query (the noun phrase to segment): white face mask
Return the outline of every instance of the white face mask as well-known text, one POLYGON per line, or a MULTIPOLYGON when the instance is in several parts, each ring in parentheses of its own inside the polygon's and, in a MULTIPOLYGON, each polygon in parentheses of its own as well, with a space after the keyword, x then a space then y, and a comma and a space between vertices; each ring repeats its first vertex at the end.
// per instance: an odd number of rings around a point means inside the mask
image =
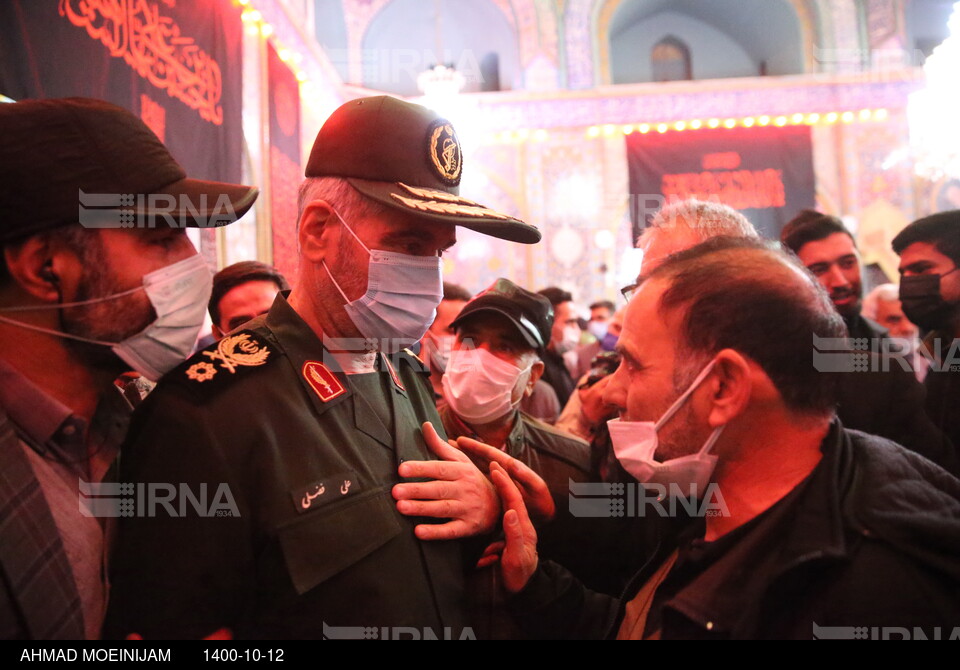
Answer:
POLYGON ((489 423, 515 410, 522 399, 533 365, 521 369, 497 357, 485 349, 462 349, 453 352, 442 380, 444 396, 453 411, 466 422, 473 424, 489 423))
POLYGON ((439 256, 415 256, 380 250, 370 250, 334 209, 334 213, 346 229, 370 256, 367 292, 356 300, 350 302, 324 261, 322 264, 330 279, 345 301, 344 309, 363 337, 376 341, 381 351, 395 353, 418 342, 433 322, 443 295, 442 276, 442 262, 439 256))
POLYGON ((429 348, 429 359, 431 370, 442 373, 446 370, 456 342, 456 336, 452 335, 435 336, 430 335, 428 341, 424 345, 424 349, 429 348))
POLYGON ((658 483, 670 489, 674 485, 682 496, 703 495, 718 461, 718 457, 708 454, 722 433, 724 426, 716 428, 698 453, 658 462, 654 458, 658 445, 658 432, 681 407, 707 376, 715 365, 715 359, 706 366, 688 388, 663 415, 659 421, 624 421, 614 419, 607 422, 615 455, 626 470, 641 483, 658 483))
POLYGON ((563 336, 560 347, 561 351, 571 351, 575 349, 579 346, 581 335, 581 331, 578 325, 574 324, 569 324, 563 328, 563 336))
POLYGON ((608 323, 599 321, 590 321, 587 325, 587 330, 598 340, 602 340, 608 332, 608 323))
POLYGON ((111 347, 118 356, 145 377, 155 381, 185 360, 193 351, 204 320, 212 289, 212 276, 202 256, 195 254, 186 259, 144 275, 143 286, 109 296, 74 303, 5 309, 1 311, 30 311, 36 309, 58 309, 94 304, 123 297, 141 290, 145 291, 151 302, 158 318, 140 332, 117 343, 86 338, 1 317, 0 321, 36 331, 93 344, 111 347))

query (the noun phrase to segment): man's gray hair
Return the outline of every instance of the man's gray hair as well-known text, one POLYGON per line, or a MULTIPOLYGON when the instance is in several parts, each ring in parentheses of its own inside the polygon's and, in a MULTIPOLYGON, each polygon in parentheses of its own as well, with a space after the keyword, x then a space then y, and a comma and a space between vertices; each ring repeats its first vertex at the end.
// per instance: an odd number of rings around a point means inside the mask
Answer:
POLYGON ((385 211, 385 207, 379 203, 363 196, 344 179, 340 177, 315 177, 306 179, 300 186, 298 196, 298 223, 301 218, 306 207, 315 200, 324 200, 333 207, 348 222, 359 217, 379 215, 385 211))
POLYGON ((894 302, 900 300, 898 286, 892 283, 887 283, 875 287, 864 299, 862 305, 862 314, 866 317, 872 319, 877 319, 879 302, 894 302))
POLYGON ((654 216, 650 224, 641 234, 636 246, 642 246, 643 239, 654 231, 671 231, 679 229, 685 229, 695 233, 701 242, 719 236, 746 238, 759 238, 757 231, 744 215, 729 206, 714 202, 690 199, 666 205, 654 216))

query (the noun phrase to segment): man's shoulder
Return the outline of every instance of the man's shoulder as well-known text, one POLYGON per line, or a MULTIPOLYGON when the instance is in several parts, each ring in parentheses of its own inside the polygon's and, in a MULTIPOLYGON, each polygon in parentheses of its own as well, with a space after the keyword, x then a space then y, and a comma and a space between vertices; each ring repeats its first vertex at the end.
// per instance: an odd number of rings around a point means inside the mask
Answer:
POLYGON ((960 481, 931 461, 887 439, 853 430, 845 430, 849 442, 851 466, 844 497, 844 508, 846 521, 862 535, 882 542, 926 565, 948 574, 956 581, 960 578, 960 516, 960 481))
POLYGON ((853 462, 860 476, 868 479, 872 483, 864 492, 876 493, 878 486, 889 486, 906 489, 912 488, 911 482, 918 482, 918 491, 936 491, 960 504, 960 482, 945 470, 926 458, 887 438, 851 429, 843 429, 851 444, 853 462))
POLYGON ((426 377, 430 377, 430 369, 420 357, 409 348, 405 348, 395 354, 391 355, 396 362, 397 368, 401 371, 409 370, 413 372, 418 373, 426 377))
POLYGON ((215 397, 238 387, 245 387, 252 383, 261 384, 264 380, 264 375, 276 370, 278 361, 284 354, 265 334, 263 330, 245 329, 230 334, 196 353, 164 376, 153 393, 162 396, 170 393, 183 394, 199 400, 215 397))
POLYGON ((533 448, 570 464, 586 472, 590 471, 590 444, 578 437, 549 425, 521 411, 521 418, 523 422, 528 444, 533 448))

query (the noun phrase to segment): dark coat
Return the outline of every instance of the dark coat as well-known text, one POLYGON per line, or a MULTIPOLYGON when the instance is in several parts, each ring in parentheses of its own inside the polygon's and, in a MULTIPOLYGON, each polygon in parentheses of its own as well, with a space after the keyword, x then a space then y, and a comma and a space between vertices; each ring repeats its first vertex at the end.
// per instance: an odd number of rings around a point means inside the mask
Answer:
POLYGON ((40 484, 21 446, 13 424, 4 412, 0 411, 0 551, 0 635, 3 639, 76 640, 85 638, 83 612, 73 573, 56 525, 40 484))
MULTIPOLYGON (((834 425, 822 445, 823 458, 803 485, 759 518, 755 526, 697 578, 662 605, 662 638, 811 639, 821 627, 919 627, 930 637, 939 626, 945 639, 960 622, 960 482, 939 468, 891 442, 834 425)), ((636 575, 620 600, 586 591, 561 567, 546 563, 510 604, 524 627, 537 637, 615 637, 626 605, 677 546, 667 534, 651 545, 651 558, 636 575)))

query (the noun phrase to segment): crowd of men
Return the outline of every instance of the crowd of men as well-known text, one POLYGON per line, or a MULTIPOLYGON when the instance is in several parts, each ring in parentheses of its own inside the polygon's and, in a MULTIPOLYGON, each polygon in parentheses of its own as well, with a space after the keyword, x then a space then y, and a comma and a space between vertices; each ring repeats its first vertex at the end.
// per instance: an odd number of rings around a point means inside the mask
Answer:
POLYGON ((839 637, 854 629, 960 635, 960 213, 942 212, 911 223, 892 242, 900 261, 900 286, 879 286, 864 300, 861 261, 854 235, 835 217, 805 209, 784 227, 779 244, 761 239, 745 216, 721 204, 693 201, 665 205, 642 233, 643 266, 624 303, 596 300, 582 319, 569 292, 555 285, 534 293, 503 277, 476 295, 442 280, 443 253, 456 243, 459 226, 523 245, 541 241, 538 228, 458 195, 464 163, 454 126, 426 108, 385 96, 352 100, 333 112, 316 137, 298 197, 298 273, 291 283, 268 264, 241 261, 212 276, 184 229, 230 224, 254 205, 256 187, 191 179, 141 120, 115 105, 81 98, 0 104, 0 343, 0 637, 8 639, 337 638, 372 629, 454 631, 453 637, 675 639, 839 637), (78 210, 78 194, 170 195, 180 209, 158 211, 140 197, 119 217, 114 209, 78 210), (227 216, 196 208, 200 196, 230 204, 227 216), (208 311, 213 332, 201 332, 208 311))

